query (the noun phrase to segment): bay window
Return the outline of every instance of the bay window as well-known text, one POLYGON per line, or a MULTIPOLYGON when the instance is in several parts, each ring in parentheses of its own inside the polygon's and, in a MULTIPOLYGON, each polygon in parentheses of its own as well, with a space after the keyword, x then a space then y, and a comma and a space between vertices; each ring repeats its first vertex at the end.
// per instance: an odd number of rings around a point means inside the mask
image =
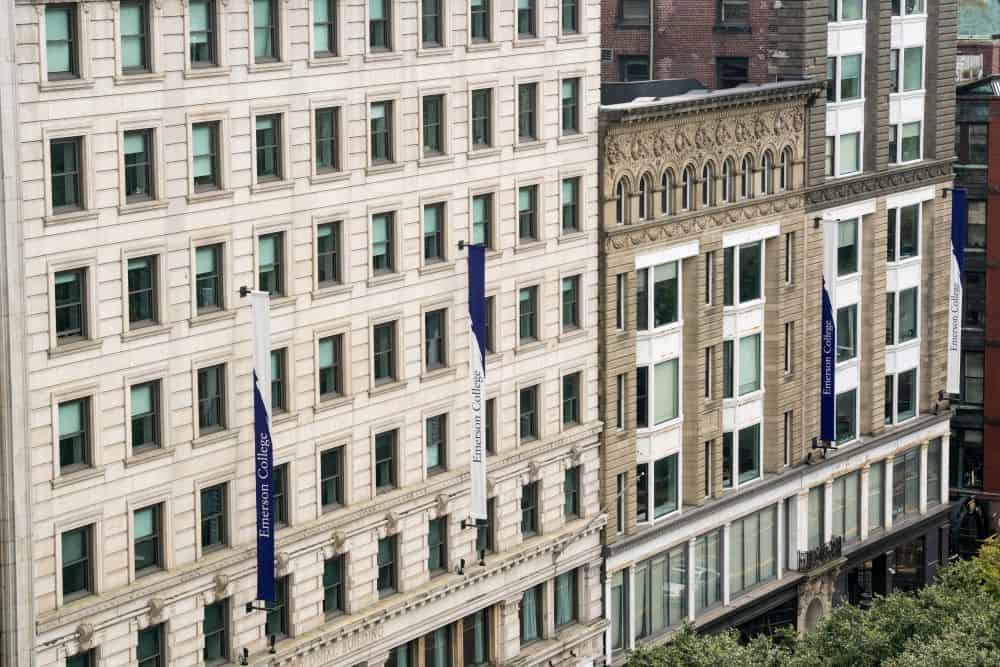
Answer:
POLYGON ((648 313, 652 312, 653 316, 652 328, 656 328, 677 322, 679 318, 679 262, 675 261, 647 268, 639 269, 638 275, 637 299, 638 303, 637 316, 637 325, 639 330, 649 330, 648 313), (649 289, 650 273, 652 273, 652 290, 649 289))
POLYGON ((763 249, 761 240, 737 246, 726 247, 723 252, 724 268, 723 303, 728 306, 754 301, 762 298, 763 249))
POLYGON ((651 367, 644 366, 637 369, 637 424, 640 428, 664 423, 677 418, 679 414, 679 360, 675 358, 657 363, 651 367), (652 368, 652 386, 649 381, 650 368, 652 368))

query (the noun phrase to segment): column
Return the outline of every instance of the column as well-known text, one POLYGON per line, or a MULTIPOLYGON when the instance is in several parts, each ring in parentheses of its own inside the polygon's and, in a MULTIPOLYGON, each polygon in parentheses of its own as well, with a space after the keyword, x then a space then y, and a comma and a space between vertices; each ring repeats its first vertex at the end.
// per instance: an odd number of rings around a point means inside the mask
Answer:
POLYGON ((923 441, 920 445, 919 480, 919 513, 926 516, 927 510, 927 471, 929 441, 923 441))
POLYGON ((950 463, 949 459, 950 453, 950 434, 941 435, 941 455, 940 478, 940 496, 942 503, 947 503, 949 499, 950 487, 949 488, 950 470, 950 463))
POLYGON ((723 527, 722 561, 723 605, 727 607, 730 603, 730 576, 731 564, 730 560, 731 540, 731 522, 727 522, 723 527))
POLYGON ((627 631, 627 646, 628 650, 635 650, 635 625, 636 621, 634 605, 633 601, 635 597, 635 569, 634 565, 627 568, 627 578, 628 584, 627 588, 626 601, 628 607, 626 613, 628 618, 627 631))
POLYGON ((776 524, 775 529, 777 533, 776 567, 777 577, 778 581, 782 579, 786 561, 785 554, 786 545, 785 544, 785 532, 783 528, 785 524, 784 513, 784 500, 777 501, 776 524))
POLYGON ((890 455, 885 459, 884 468, 884 486, 883 490, 884 508, 884 523, 886 532, 890 531, 892 527, 892 512, 893 466, 894 457, 890 455))
POLYGON ((860 473, 859 506, 860 517, 859 524, 859 534, 862 541, 868 538, 869 527, 868 523, 869 503, 868 493, 869 487, 869 480, 870 464, 866 463, 862 468, 860 473))
POLYGON ((506 599, 499 606, 499 623, 498 656, 501 662, 512 659, 520 653, 520 634, 519 611, 521 600, 521 594, 516 596, 506 599))
POLYGON ((612 660, 612 627, 613 621, 611 612, 612 606, 612 582, 613 574, 605 574, 605 578, 603 582, 604 615, 608 622, 608 626, 605 631, 604 654, 605 664, 610 665, 612 660))
POLYGON ((808 551, 808 497, 809 493, 807 489, 799 491, 797 498, 797 516, 796 551, 808 551))
POLYGON ((822 534, 823 543, 827 543, 831 541, 832 537, 833 506, 833 479, 827 479, 824 484, 824 510, 822 534))
POLYGON ((688 543, 687 554, 687 582, 688 620, 692 622, 695 620, 696 596, 696 574, 695 570, 696 554, 696 544, 697 538, 691 538, 688 543))
POLYGON ((543 622, 542 635, 544 639, 549 639, 555 636, 555 579, 553 578, 543 584, 543 605, 542 610, 543 622))

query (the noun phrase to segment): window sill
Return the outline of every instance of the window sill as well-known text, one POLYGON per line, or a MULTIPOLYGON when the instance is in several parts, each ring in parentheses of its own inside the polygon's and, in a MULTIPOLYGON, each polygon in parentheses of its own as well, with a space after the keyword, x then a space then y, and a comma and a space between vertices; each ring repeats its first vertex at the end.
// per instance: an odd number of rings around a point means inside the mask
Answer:
POLYGON ((403 273, 393 272, 394 273, 382 274, 377 276, 373 276, 368 279, 367 284, 368 288, 375 288, 400 282, 403 282, 405 276, 403 273))
POLYGON ((90 78, 86 79, 76 78, 64 79, 52 81, 44 81, 39 83, 39 90, 42 92, 49 92, 88 89, 93 88, 95 83, 94 79, 90 78))
POLYGON ((495 41, 471 41, 466 44, 466 52, 478 52, 494 50, 499 50, 501 46, 499 42, 495 41))
POLYGON ((587 233, 578 230, 573 232, 564 233, 557 237, 557 244, 561 245, 564 244, 573 244, 587 241, 588 237, 587 233))
POLYGON ((230 72, 230 68, 221 66, 212 66, 201 68, 186 68, 183 73, 184 79, 194 79, 227 76, 230 72))
POLYGON ((562 145, 581 143, 586 143, 589 139, 588 135, 578 130, 569 133, 561 134, 557 141, 557 144, 562 145))
POLYGON ((326 412, 335 410, 343 407, 352 405, 354 401, 354 397, 351 395, 346 395, 319 401, 313 407, 314 414, 320 414, 326 412))
POLYGON ((497 147, 484 147, 482 148, 474 148, 467 152, 467 160, 475 160, 491 158, 501 156, 502 150, 497 147))
POLYGON ((86 339, 62 345, 49 349, 48 356, 51 359, 73 354, 80 352, 91 350, 100 349, 102 345, 102 340, 98 339, 86 339))
POLYGON ((219 310, 208 313, 199 315, 189 319, 189 327, 194 328, 201 325, 205 325, 226 320, 235 319, 236 315, 236 310, 219 310))
POLYGON ((54 225, 93 221, 98 219, 99 215, 98 211, 92 210, 75 210, 64 213, 55 213, 47 216, 43 219, 44 225, 54 225))
POLYGON ((381 384, 369 389, 367 393, 370 398, 374 398, 382 395, 396 392, 405 389, 408 383, 404 381, 396 380, 390 383, 381 384))
POLYGON ((365 52, 363 59, 365 63, 372 63, 389 62, 402 60, 402 54, 397 51, 387 51, 383 52, 365 52))
POLYGON ((619 18, 615 25, 617 29, 622 29, 627 30, 638 29, 649 30, 649 24, 648 20, 636 21, 629 21, 619 18))
POLYGON ((168 323, 158 323, 151 325, 129 330, 121 334, 121 340, 123 343, 163 334, 169 332, 172 326, 168 323))
POLYGON ((449 165, 453 162, 452 156, 448 154, 438 154, 422 158, 418 162, 418 166, 423 167, 427 167, 449 165))
POLYGON ((519 344, 515 349, 515 355, 520 355, 533 353, 546 350, 546 345, 544 340, 534 340, 524 344, 519 344))
POLYGON ((419 275, 423 276, 428 275, 432 275, 440 273, 451 273, 454 269, 454 262, 447 260, 442 260, 421 266, 418 271, 419 275))
POLYGON ((522 38, 515 34, 513 45, 514 49, 544 46, 545 42, 545 39, 536 35, 529 35, 522 38))
POLYGON ((272 311, 286 307, 295 303, 297 299, 294 295, 281 295, 279 296, 272 296, 270 299, 270 308, 272 311))
POLYGON ((229 189, 215 189, 196 192, 187 195, 186 199, 189 204, 193 204, 206 201, 210 201, 224 199, 229 199, 233 197, 233 191, 229 189))
POLYGON ((118 206, 118 214, 120 216, 160 209, 166 209, 168 206, 168 201, 164 199, 152 199, 118 206))
POLYGON ((349 180, 351 175, 350 172, 337 169, 326 172, 318 173, 311 175, 309 179, 311 185, 316 185, 349 180))
POLYGON ((713 27, 713 32, 729 34, 751 34, 751 25, 744 23, 716 23, 713 27))
POLYGON ((284 427, 297 425, 298 421, 298 413, 290 410, 286 410, 272 416, 271 425, 273 429, 280 427, 284 427))
POLYGON ((338 296, 349 295, 352 290, 352 286, 347 283, 338 283, 332 285, 315 289, 311 293, 312 302, 316 302, 331 298, 338 296))
POLYGON ((114 81, 116 85, 125 85, 149 83, 161 82, 165 80, 165 75, 161 72, 143 72, 145 73, 127 74, 119 73, 114 76, 114 81))
POLYGON ((263 73, 288 70, 292 68, 291 62, 285 61, 273 61, 275 62, 255 63, 248 64, 248 73, 263 73))
POLYGON ((529 254, 544 251, 546 246, 545 240, 536 239, 517 243, 519 244, 515 246, 514 251, 515 255, 522 254, 529 254))
POLYGON ((294 181, 290 179, 282 179, 278 180, 269 180, 262 183, 254 183, 250 188, 250 192, 253 194, 263 193, 273 191, 289 189, 293 188, 294 184, 294 181))
POLYGON ((51 487, 54 489, 62 488, 86 481, 104 477, 105 471, 102 465, 97 467, 88 467, 64 475, 60 475, 51 480, 51 487))
POLYGON ((318 57, 313 56, 308 59, 308 67, 315 68, 341 66, 349 64, 350 60, 349 56, 339 55, 330 55, 332 56, 318 57))
POLYGON ((368 166, 365 171, 367 176, 374 176, 399 172, 403 171, 405 166, 403 163, 391 162, 391 163, 372 165, 368 166))
POLYGON ((533 138, 529 141, 519 142, 514 145, 515 152, 530 152, 544 149, 546 145, 545 141, 537 138, 533 138))
MULTIPOLYGON (((662 423, 647 427, 636 427, 635 432, 637 437, 650 436, 660 432, 682 427, 683 418, 682 414, 677 416, 662 423)), ((644 459, 639 462, 652 462, 652 459, 646 460, 644 459)))
POLYGON ((571 33, 560 33, 557 38, 557 43, 575 43, 586 42, 588 39, 588 35, 579 32, 571 33))
POLYGON ((126 469, 137 465, 173 457, 174 452, 173 448, 156 447, 141 452, 128 457, 124 461, 124 466, 126 469))
POLYGON ((446 56, 452 55, 454 48, 447 45, 440 45, 438 46, 429 46, 431 47, 418 46, 417 53, 418 58, 424 58, 446 56))
POLYGON ((232 441, 227 444, 235 444, 238 438, 238 432, 230 429, 224 429, 222 430, 213 432, 203 436, 200 436, 191 441, 192 450, 229 441, 232 441))
POLYGON ((561 344, 573 342, 587 338, 588 330, 580 325, 575 328, 564 332, 557 339, 559 344, 561 344))
POLYGON ((420 379, 421 384, 432 382, 445 378, 450 378, 455 376, 456 370, 454 366, 448 366, 439 368, 424 372, 421 376, 420 379))

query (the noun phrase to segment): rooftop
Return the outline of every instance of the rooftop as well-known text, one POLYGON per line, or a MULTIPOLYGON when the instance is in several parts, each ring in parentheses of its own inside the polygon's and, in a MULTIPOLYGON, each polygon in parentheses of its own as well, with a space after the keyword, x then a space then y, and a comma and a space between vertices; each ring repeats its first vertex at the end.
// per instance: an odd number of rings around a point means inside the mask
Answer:
POLYGON ((959 9, 959 22, 958 33, 959 39, 992 39, 1000 34, 1000 0, 960 0, 959 9))

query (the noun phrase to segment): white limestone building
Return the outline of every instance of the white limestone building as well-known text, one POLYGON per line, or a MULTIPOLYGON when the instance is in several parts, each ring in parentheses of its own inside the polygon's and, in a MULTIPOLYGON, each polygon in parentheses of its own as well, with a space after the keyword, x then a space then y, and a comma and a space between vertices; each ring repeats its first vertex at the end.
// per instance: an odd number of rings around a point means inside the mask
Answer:
POLYGON ((599 97, 599 2, 384 0, 145 0, 54 2, 7 0, 0 9, 2 295, 5 330, 0 338, 0 481, 5 505, 0 522, 0 666, 194 665, 238 662, 246 649, 249 664, 374 666, 587 663, 602 652, 603 632, 597 390, 597 113, 599 97), (237 294, 241 285, 272 291, 278 603, 270 612, 246 610, 256 593, 249 310, 237 294), (488 360, 490 527, 462 530, 468 507, 466 267, 458 240, 486 242, 490 345, 488 360))

